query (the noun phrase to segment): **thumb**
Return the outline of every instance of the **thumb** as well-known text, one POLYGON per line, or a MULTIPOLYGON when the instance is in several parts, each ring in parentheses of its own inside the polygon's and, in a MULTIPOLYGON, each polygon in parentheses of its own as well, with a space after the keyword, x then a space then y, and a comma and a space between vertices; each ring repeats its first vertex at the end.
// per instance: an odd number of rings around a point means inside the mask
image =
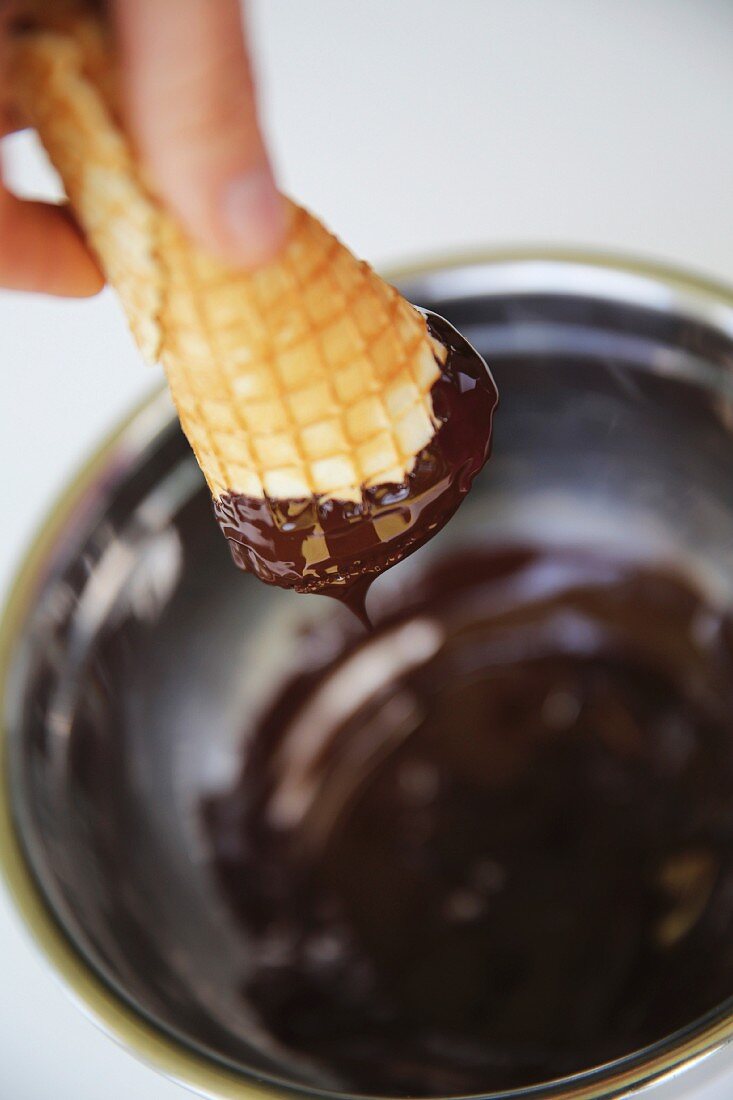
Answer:
POLYGON ((285 205, 277 191, 258 122, 252 72, 246 47, 239 0, 115 0, 114 11, 122 52, 126 102, 132 135, 159 195, 181 219, 188 232, 204 246, 237 266, 253 268, 275 256, 285 234, 285 205))

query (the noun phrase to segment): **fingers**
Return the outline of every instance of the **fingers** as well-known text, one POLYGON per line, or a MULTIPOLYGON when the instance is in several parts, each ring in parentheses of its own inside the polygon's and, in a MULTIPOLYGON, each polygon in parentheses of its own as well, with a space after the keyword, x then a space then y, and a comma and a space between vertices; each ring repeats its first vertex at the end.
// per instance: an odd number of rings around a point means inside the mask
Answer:
MULTIPOLYGON (((23 201, 7 192, 3 185, 0 164, 0 287, 58 295, 87 297, 95 294, 103 287, 103 278, 73 221, 62 207, 39 202, 23 201)), ((12 17, 18 14, 19 5, 9 0, 0 0, 0 137, 20 127, 24 121, 1 82, 6 69, 5 49, 7 28, 12 17)))
POLYGON ((179 216, 194 239, 235 265, 252 268, 272 258, 282 243, 285 230, 285 208, 275 186, 257 118, 253 79, 245 44, 238 0, 113 0, 121 47, 130 130, 159 194, 179 216))
POLYGON ((103 278, 91 255, 87 250, 77 229, 63 209, 53 205, 37 202, 23 201, 5 191, 0 184, 0 285, 10 289, 39 292, 63 296, 92 296, 103 287, 103 278))

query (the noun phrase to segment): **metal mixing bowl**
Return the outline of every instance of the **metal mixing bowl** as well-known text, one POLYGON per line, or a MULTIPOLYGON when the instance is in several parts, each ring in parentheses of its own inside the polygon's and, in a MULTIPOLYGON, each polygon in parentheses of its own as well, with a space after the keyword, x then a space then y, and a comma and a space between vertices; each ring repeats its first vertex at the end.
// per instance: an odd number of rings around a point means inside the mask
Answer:
MULTIPOLYGON (((232 979, 240 946, 212 881, 198 809, 203 798, 232 780, 247 713, 287 665, 301 619, 322 614, 326 601, 283 593, 235 571, 212 517, 208 495, 164 393, 147 401, 99 452, 48 519, 17 580, 2 629, 3 769, 0 788, 0 861, 21 913, 37 942, 90 1013, 131 1051, 203 1094, 221 1099, 307 1088, 294 1068, 252 1037, 232 979)), ((464 263, 423 267, 399 279, 406 296, 450 319, 489 358, 502 395, 493 458, 458 515, 428 547, 398 568, 408 570, 459 542, 534 538, 611 545, 680 562, 717 595, 733 603, 733 294, 683 275, 593 257, 513 254, 464 263)), ((721 1048, 733 1034, 733 1005, 728 1002, 676 1035, 612 1064, 513 1096, 596 1098, 616 1096, 665 1077, 721 1048)), ((718 1053, 705 1072, 724 1070, 729 1056, 718 1053)))

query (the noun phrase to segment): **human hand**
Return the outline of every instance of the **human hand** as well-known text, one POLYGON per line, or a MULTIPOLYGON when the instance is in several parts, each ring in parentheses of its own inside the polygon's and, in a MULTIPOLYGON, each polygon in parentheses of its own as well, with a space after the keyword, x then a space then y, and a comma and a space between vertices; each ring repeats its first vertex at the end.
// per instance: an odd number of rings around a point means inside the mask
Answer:
MULTIPOLYGON (((129 132, 159 197, 178 215, 186 229, 201 245, 236 266, 250 268, 269 260, 281 244, 285 230, 285 209, 277 191, 257 118, 253 79, 237 0, 111 0, 111 9, 121 57, 123 101, 129 132)), ((0 287, 80 297, 97 293, 104 279, 65 207, 19 200, 0 185, 0 287)), ((18 3, 0 0, 0 137, 23 126, 13 101, 12 88, 2 84, 2 53, 11 19, 18 14, 18 3)))

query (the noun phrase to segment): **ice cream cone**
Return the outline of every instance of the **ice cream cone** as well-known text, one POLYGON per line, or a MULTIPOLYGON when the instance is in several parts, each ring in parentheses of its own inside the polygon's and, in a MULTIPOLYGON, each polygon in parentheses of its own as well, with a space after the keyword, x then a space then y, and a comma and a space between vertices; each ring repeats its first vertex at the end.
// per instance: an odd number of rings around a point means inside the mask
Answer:
POLYGON ((137 342, 147 359, 162 362, 180 419, 215 499, 229 493, 278 500, 316 497, 357 502, 367 488, 404 481, 437 429, 430 391, 439 375, 443 349, 430 337, 424 317, 302 208, 290 202, 288 239, 278 259, 252 274, 234 270, 201 251, 153 195, 120 122, 115 85, 114 51, 104 23, 70 1, 59 5, 38 5, 18 34, 14 46, 13 77, 25 113, 36 129, 63 181, 73 209, 110 282, 118 292, 137 342))

